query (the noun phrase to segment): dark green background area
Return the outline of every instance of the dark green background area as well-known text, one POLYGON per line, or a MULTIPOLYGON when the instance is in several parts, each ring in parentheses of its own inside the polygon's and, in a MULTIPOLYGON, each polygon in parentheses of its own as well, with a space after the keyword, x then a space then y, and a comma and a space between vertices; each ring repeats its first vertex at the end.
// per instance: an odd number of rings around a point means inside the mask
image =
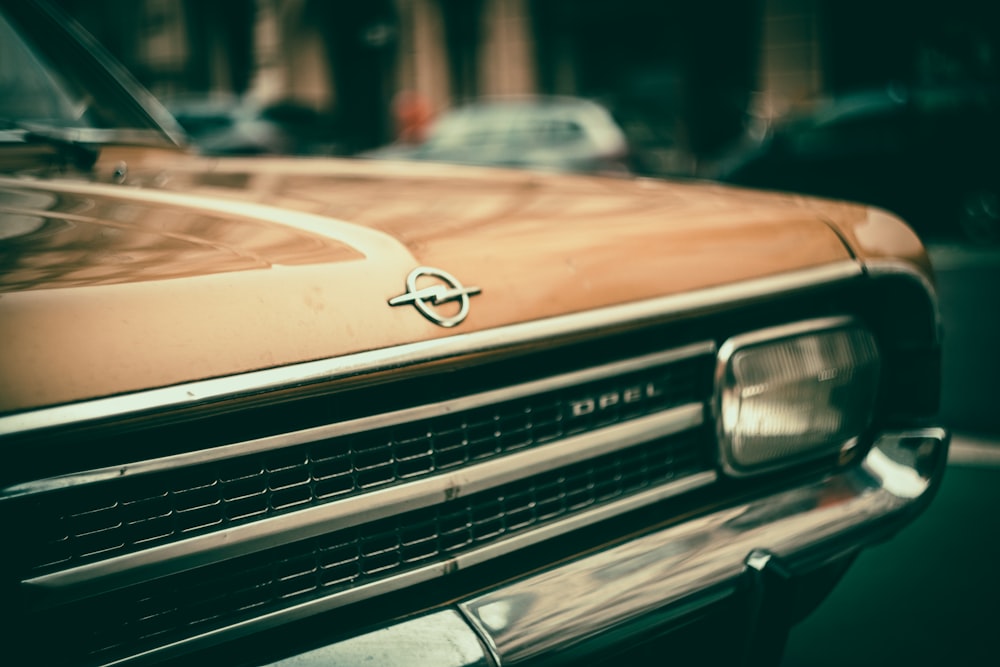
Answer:
POLYGON ((919 519, 888 542, 863 552, 830 597, 791 634, 784 662, 785 667, 868 665, 890 666, 973 665, 998 664, 997 634, 1000 618, 1000 468, 951 465, 936 499, 919 519))

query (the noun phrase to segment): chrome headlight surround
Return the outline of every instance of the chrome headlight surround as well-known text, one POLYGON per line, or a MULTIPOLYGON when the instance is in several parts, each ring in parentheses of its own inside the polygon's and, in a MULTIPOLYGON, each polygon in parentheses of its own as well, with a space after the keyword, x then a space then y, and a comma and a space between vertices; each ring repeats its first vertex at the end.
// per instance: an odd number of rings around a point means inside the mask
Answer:
POLYGON ((845 316, 817 319, 760 330, 730 338, 720 348, 717 359, 714 406, 722 469, 731 476, 742 477, 770 471, 809 459, 835 454, 852 443, 870 426, 878 391, 880 360, 874 336, 854 318, 845 316))

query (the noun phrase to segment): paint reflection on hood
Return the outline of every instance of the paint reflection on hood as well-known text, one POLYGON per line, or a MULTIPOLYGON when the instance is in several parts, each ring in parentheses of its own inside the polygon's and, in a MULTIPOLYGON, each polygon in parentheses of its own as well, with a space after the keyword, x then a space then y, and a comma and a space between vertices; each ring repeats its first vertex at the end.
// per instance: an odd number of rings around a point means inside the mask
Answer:
POLYGON ((276 265, 298 265, 345 261, 362 258, 362 253, 338 241, 298 229, 264 221, 208 214, 195 209, 168 207, 137 202, 124 202, 98 195, 55 194, 41 190, 0 189, 0 292, 147 281, 264 268, 276 265))

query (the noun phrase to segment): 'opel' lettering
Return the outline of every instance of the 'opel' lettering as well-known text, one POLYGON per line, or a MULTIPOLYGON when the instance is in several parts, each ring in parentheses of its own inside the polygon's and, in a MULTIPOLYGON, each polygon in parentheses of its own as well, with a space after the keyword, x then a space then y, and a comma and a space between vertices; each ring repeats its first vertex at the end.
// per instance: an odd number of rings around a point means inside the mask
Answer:
POLYGON ((573 418, 581 417, 606 410, 621 404, 634 404, 646 400, 656 398, 663 395, 663 390, 653 382, 631 386, 619 391, 607 392, 591 397, 570 402, 570 411, 573 418))

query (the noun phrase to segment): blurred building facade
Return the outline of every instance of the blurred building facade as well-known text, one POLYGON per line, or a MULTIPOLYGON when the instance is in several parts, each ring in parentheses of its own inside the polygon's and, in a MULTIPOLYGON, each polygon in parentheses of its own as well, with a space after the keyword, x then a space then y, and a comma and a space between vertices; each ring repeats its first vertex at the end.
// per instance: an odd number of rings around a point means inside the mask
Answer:
POLYGON ((1000 66, 1000 4, 969 0, 724 0, 708 3, 676 0, 236 0, 58 0, 159 96, 222 91, 266 101, 293 101, 325 114, 337 152, 350 153, 391 141, 399 134, 392 103, 402 90, 420 97, 433 112, 482 96, 542 93, 585 96, 604 102, 618 116, 631 140, 653 156, 653 171, 684 171, 676 156, 712 155, 740 137, 752 123, 766 121, 821 95, 892 82, 918 83, 940 79, 982 78, 996 83, 1000 66))

